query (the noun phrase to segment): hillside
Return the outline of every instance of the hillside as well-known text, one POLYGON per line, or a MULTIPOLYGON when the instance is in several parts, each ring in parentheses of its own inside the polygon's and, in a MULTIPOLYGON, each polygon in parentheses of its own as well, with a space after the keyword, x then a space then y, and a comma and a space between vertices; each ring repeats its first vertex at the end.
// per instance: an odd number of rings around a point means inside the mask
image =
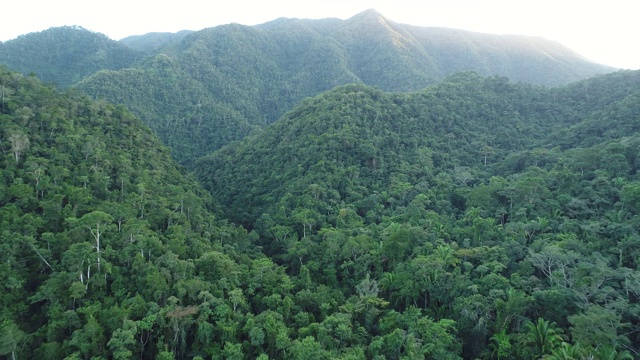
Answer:
MULTIPOLYGON (((149 55, 121 68, 98 70, 66 90, 0 66, 0 321, 0 357, 19 359, 488 359, 632 359, 640 356, 640 71, 620 71, 594 76, 552 88, 493 74, 506 69, 561 83, 591 74, 594 65, 545 40, 413 27, 395 23, 372 10, 346 20, 280 19, 254 27, 232 24, 186 34, 154 34, 126 39, 118 46, 136 47, 149 55), (466 63, 478 68, 462 72, 466 63)), ((104 41, 104 37, 79 28, 64 28, 62 34, 79 32, 104 41)))
POLYGON ((118 43, 102 34, 92 32, 83 28, 74 26, 67 26, 54 28, 21 36, 15 39, 0 44, 0 63, 15 71, 27 74, 34 73, 45 82, 54 83, 64 88, 68 87, 87 76, 104 69, 115 70, 130 67, 142 54, 118 43))
MULTIPOLYGON (((555 86, 615 70, 589 61, 559 44, 539 38, 482 34, 450 29, 418 27, 395 23, 372 9, 346 20, 330 19, 315 20, 279 19, 257 26, 225 25, 194 32, 182 32, 174 34, 150 34, 126 38, 117 43, 112 41, 102 45, 105 50, 99 51, 88 41, 74 41, 65 37, 47 37, 47 44, 42 44, 43 34, 31 34, 3 44, 5 54, 0 61, 26 73, 34 71, 45 79, 65 86, 74 83, 77 88, 92 96, 125 105, 155 131, 166 145, 171 146, 175 159, 192 169, 194 160, 272 123, 301 100, 344 84, 361 83, 388 91, 416 91, 459 71, 474 71, 483 76, 500 75, 515 81, 555 86), (56 51, 47 51, 47 59, 43 59, 41 49, 67 48, 70 41, 83 49, 71 49, 79 58, 70 60, 56 51), (96 54, 110 54, 112 46, 125 54, 116 61, 95 61, 96 54), (145 61, 133 63, 129 54, 134 51, 148 55, 145 61), (32 55, 27 52, 14 53, 19 43, 21 48, 41 51, 32 55), (15 58, 31 60, 17 65, 15 58), (165 84, 158 74, 167 75, 165 84)), ((86 31, 85 37, 94 38, 99 35, 86 31)))
MULTIPOLYGON (((398 175, 404 183, 430 183, 438 173, 447 172, 453 176, 469 177, 464 183, 471 186, 477 176, 488 176, 491 166, 483 167, 486 152, 490 163, 499 163, 514 152, 559 147, 563 150, 580 146, 593 146, 608 140, 637 132, 637 99, 640 82, 640 73, 626 71, 590 79, 561 88, 555 89, 511 83, 505 78, 482 78, 472 73, 461 73, 416 93, 387 93, 362 85, 347 85, 303 102, 270 127, 242 142, 236 142, 199 161, 196 170, 204 184, 223 204, 228 217, 249 227, 264 212, 275 213, 286 194, 300 203, 306 203, 310 186, 320 186, 326 194, 332 194, 334 204, 368 204, 356 210, 362 216, 375 207, 370 197, 392 189, 398 175), (477 169, 481 174, 473 174, 469 169, 477 169)), ((325 212, 328 199, 314 211, 325 212)))
MULTIPOLYGON (((252 269, 252 258, 265 260, 252 248, 248 232, 217 220, 213 214, 215 207, 207 193, 171 159, 169 152, 140 120, 121 107, 94 101, 76 93, 58 93, 34 77, 26 77, 0 68, 1 103, 0 108, 0 264, 2 294, 0 300, 0 356, 19 359, 107 358, 158 357, 185 358, 187 353, 205 355, 207 351, 191 337, 188 347, 172 334, 196 331, 188 324, 197 312, 201 326, 206 326, 205 306, 241 285, 238 281, 225 282, 220 275, 232 268, 252 269)), ((198 335, 202 342, 216 333, 198 335)))
POLYGON ((602 357, 602 352, 627 356, 638 351, 638 284, 627 279, 640 279, 637 265, 639 163, 640 72, 627 71, 601 76, 556 89, 512 83, 500 77, 483 78, 471 73, 459 74, 416 93, 388 93, 362 85, 347 85, 305 101, 261 133, 228 145, 197 162, 196 174, 230 219, 256 231, 265 254, 288 267, 288 272, 311 278, 311 288, 323 284, 370 304, 370 311, 359 323, 378 336, 373 338, 365 354, 397 358, 413 352, 412 328, 404 324, 406 314, 414 311, 441 322, 454 321, 462 358, 492 358, 498 350, 506 357, 527 358, 571 352, 574 358, 602 357), (554 335, 544 347, 536 347, 535 333, 543 330, 554 335))
POLYGON ((168 44, 181 40, 185 36, 193 32, 189 30, 184 30, 175 33, 163 32, 157 32, 140 35, 135 35, 129 36, 118 41, 121 44, 125 45, 133 50, 141 52, 145 54, 152 54, 158 51, 168 44))

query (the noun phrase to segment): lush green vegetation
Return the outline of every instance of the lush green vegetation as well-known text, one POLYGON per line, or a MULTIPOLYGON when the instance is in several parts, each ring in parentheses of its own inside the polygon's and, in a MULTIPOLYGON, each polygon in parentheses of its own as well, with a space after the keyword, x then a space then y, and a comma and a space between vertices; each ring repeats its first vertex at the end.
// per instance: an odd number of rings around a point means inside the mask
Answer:
POLYGON ((132 66, 135 61, 142 56, 140 52, 118 43, 101 34, 92 32, 83 28, 74 26, 52 28, 36 33, 24 35, 4 43, 0 42, 0 64, 4 64, 13 70, 27 74, 34 73, 45 82, 54 83, 62 87, 68 87, 89 75, 103 69, 115 70, 132 66))
POLYGON ((104 97, 121 104, 126 104, 144 119, 154 119, 147 124, 158 135, 165 145, 170 146, 175 159, 190 169, 197 158, 232 141, 240 139, 258 129, 258 125, 249 123, 246 116, 235 110, 233 106, 223 101, 218 101, 211 97, 209 90, 203 83, 196 81, 177 65, 176 61, 165 55, 159 55, 145 60, 143 67, 118 71, 104 70, 79 83, 78 88, 90 93, 99 93, 104 97))
POLYGON ((186 35, 193 31, 188 30, 183 30, 175 33, 159 32, 148 33, 143 35, 135 35, 129 36, 118 41, 120 43, 127 46, 133 50, 142 52, 146 54, 155 54, 167 45, 181 40, 186 35))
POLYGON ((174 158, 189 169, 193 169, 194 160, 274 122, 301 100, 345 84, 362 83, 388 91, 417 91, 458 71, 474 71, 482 75, 497 75, 534 84, 557 85, 612 71, 609 67, 589 62, 559 44, 536 38, 491 35, 437 28, 423 28, 394 23, 371 9, 346 20, 331 19, 315 20, 280 19, 257 26, 225 25, 196 32, 154 33, 126 38, 118 42, 80 28, 56 28, 18 38, 0 45, 0 62, 26 74, 34 72, 46 82, 54 82, 65 87, 72 85, 95 98, 125 105, 159 135, 164 144, 171 147, 174 158))
POLYGON ((212 200, 192 178, 188 178, 149 129, 122 107, 94 101, 74 93, 59 94, 36 79, 0 70, 0 139, 0 272, 2 276, 2 294, 0 298, 0 355, 28 359, 157 357, 171 353, 185 359, 187 349, 206 355, 205 347, 217 347, 201 334, 200 338, 206 345, 193 346, 193 338, 186 333, 206 324, 195 319, 204 319, 200 306, 224 306, 228 291, 238 291, 242 274, 227 271, 253 268, 253 260, 266 262, 250 245, 252 234, 214 219, 212 200), (236 278, 224 281, 220 274, 236 278))
MULTIPOLYGON (((335 315, 350 319, 352 326, 362 326, 368 337, 348 340, 349 348, 362 347, 366 357, 489 358, 578 358, 635 355, 638 348, 638 269, 638 176, 640 72, 618 72, 554 90, 510 83, 505 78, 482 78, 472 74, 461 74, 414 94, 391 94, 360 85, 342 87, 302 103, 262 133, 229 145, 198 162, 197 175, 220 203, 226 217, 257 232, 264 253, 287 268, 287 274, 307 284, 308 290, 334 294, 308 310, 321 325, 314 335, 323 345, 323 322, 335 315), (443 339, 444 353, 434 354, 406 320, 406 315, 440 324, 453 342, 443 339), (365 302, 360 318, 345 304, 365 302)), ((331 345, 324 346, 334 357, 346 355, 345 339, 333 333, 331 345)))
MULTIPOLYGON (((511 82, 505 77, 458 73, 422 89, 443 74, 437 71, 405 72, 440 61, 424 42, 441 40, 454 48, 447 35, 428 37, 425 30, 396 25, 371 11, 347 20, 308 21, 282 19, 256 27, 230 25, 174 37, 161 35, 129 39, 153 54, 127 69, 98 71, 63 93, 31 76, 0 70, 0 356, 16 359, 424 359, 630 359, 640 357, 640 176, 640 72, 620 71, 553 88, 511 82), (122 106, 88 98, 80 90, 127 105, 139 118, 122 106), (367 56, 389 46, 394 48, 375 57, 367 56), (195 177, 175 160, 195 170, 195 177), (386 74, 375 75, 387 63, 386 74), (408 93, 384 91, 416 89, 408 93)), ((470 63, 485 50, 471 46, 470 63)), ((474 43, 475 35, 467 34, 466 44, 474 43)))

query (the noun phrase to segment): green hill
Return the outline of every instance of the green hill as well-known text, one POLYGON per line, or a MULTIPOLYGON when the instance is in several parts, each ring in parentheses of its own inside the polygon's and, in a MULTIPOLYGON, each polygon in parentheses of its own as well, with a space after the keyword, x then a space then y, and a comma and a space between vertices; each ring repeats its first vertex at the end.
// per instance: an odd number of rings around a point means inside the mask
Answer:
POLYGON ((118 41, 120 43, 136 51, 142 52, 146 54, 152 54, 157 52, 168 44, 178 41, 186 35, 193 32, 189 30, 185 30, 174 33, 164 32, 157 32, 140 35, 135 35, 129 36, 118 41))
POLYGON ((100 70, 106 69, 115 70, 130 67, 142 54, 118 43, 102 34, 93 32, 77 26, 66 26, 53 28, 35 33, 31 33, 0 44, 0 62, 13 70, 27 74, 34 73, 47 83, 54 83, 65 88, 100 70))
MULTIPOLYGON (((213 199, 170 158, 168 149, 124 107, 93 101, 74 91, 60 93, 35 79, 2 70, 0 77, 0 271, 3 275, 0 320, 0 356, 23 358, 250 358, 297 359, 438 358, 445 359, 566 357, 579 358, 631 358, 638 349, 640 275, 638 271, 640 180, 638 176, 640 72, 621 71, 553 89, 465 72, 413 93, 389 93, 361 84, 343 86, 308 99, 261 132, 227 145, 196 163, 197 175, 213 199), (229 224, 226 219, 240 223, 248 230, 229 224)), ((160 55, 151 61, 165 62, 167 72, 158 78, 181 75, 160 55)))
MULTIPOLYGON (((564 88, 552 89, 508 82, 505 78, 481 78, 472 73, 460 74, 416 93, 386 93, 363 85, 341 87, 302 103, 269 128, 245 141, 232 144, 201 160, 196 171, 209 190, 220 200, 232 220, 251 226, 262 213, 274 213, 287 196, 299 203, 307 202, 309 187, 319 186, 331 198, 319 203, 314 211, 325 214, 329 207, 333 217, 339 204, 356 204, 358 214, 364 216, 376 206, 370 200, 377 194, 393 191, 396 182, 430 184, 438 173, 447 172, 454 176, 470 176, 464 184, 471 185, 476 177, 470 170, 485 172, 485 154, 490 158, 489 164, 499 162, 514 152, 541 148, 593 146, 606 140, 635 133, 638 129, 635 115, 640 77, 637 72, 620 72, 583 81, 564 88)), ((382 197, 376 201, 384 205, 382 197)))
POLYGON ((471 73, 457 75, 413 94, 387 93, 362 85, 347 85, 304 101, 263 132, 226 146, 197 162, 196 175, 220 203, 226 217, 256 231, 265 253, 300 276, 312 279, 312 287, 322 284, 364 301, 368 298, 373 312, 358 321, 376 335, 368 344, 366 355, 392 357, 412 351, 412 342, 394 331, 411 334, 411 328, 402 326, 402 315, 414 310, 443 321, 455 321, 462 358, 490 358, 496 350, 518 359, 572 351, 575 357, 593 355, 603 350, 627 356, 638 348, 639 340, 624 329, 638 329, 637 298, 624 278, 640 276, 635 258, 638 220, 637 199, 640 137, 637 127, 640 105, 640 72, 627 71, 601 76, 556 89, 512 83, 500 77, 483 78, 471 73), (557 334, 545 349, 533 345, 533 333, 544 330, 557 334), (399 348, 389 347, 396 338, 399 348))
MULTIPOLYGON (((182 358, 187 351, 178 339, 165 337, 165 331, 171 332, 173 315, 185 311, 191 319, 191 311, 201 304, 202 297, 223 296, 213 264, 219 262, 228 268, 239 267, 235 260, 251 264, 250 238, 245 231, 216 220, 213 214, 215 207, 207 193, 174 162, 168 150, 139 120, 122 107, 95 101, 73 92, 59 94, 52 87, 44 86, 34 77, 26 77, 0 68, 0 150, 0 265, 2 293, 0 300, 0 355, 15 358, 126 358, 137 357, 152 358, 171 352, 182 358)), ((189 346, 191 352, 205 351, 200 347, 189 346)))
POLYGON ((630 359, 640 355, 640 156, 640 71, 616 71, 552 88, 489 74, 506 69, 547 81, 589 76, 589 63, 541 39, 504 37, 396 24, 371 10, 346 21, 282 19, 254 27, 228 25, 186 34, 167 34, 129 39, 127 43, 151 54, 122 69, 100 69, 63 92, 32 77, 0 68, 0 357, 10 358, 104 359, 423 359, 630 359), (128 106, 90 99, 80 91, 128 106), (477 66, 473 72, 459 72, 463 63, 477 66), (196 172, 191 175, 171 155, 196 172))
MULTIPOLYGON (((150 34, 122 39, 119 43, 101 37, 104 49, 98 52, 92 42, 59 37, 49 36, 45 48, 42 43, 45 34, 57 32, 82 33, 79 29, 52 29, 42 34, 27 35, 3 45, 6 50, 0 52, 0 61, 26 73, 34 71, 46 80, 65 85, 74 83, 77 88, 93 97, 124 104, 156 132, 182 165, 192 168, 194 161, 233 140, 237 140, 273 122, 303 99, 345 84, 361 83, 388 91, 415 91, 434 83, 455 72, 473 71, 481 75, 505 76, 514 81, 556 86, 615 69, 590 62, 557 43, 538 38, 481 34, 449 29, 418 27, 395 23, 372 9, 346 20, 330 19, 315 20, 279 19, 252 27, 234 24, 215 27, 196 32, 181 32, 174 34, 150 34), (47 51, 48 57, 45 63, 40 52, 31 57, 27 51, 64 47, 66 56, 53 56, 61 51, 47 51), (111 54, 116 50, 122 52, 122 56, 100 63, 95 60, 96 54, 111 54), (144 61, 133 63, 133 52, 149 55, 144 61), (28 59, 32 62, 17 65, 12 59, 28 59), (13 50, 19 43, 24 50, 18 54, 13 50)), ((94 39, 100 35, 84 31, 83 37, 94 39)))

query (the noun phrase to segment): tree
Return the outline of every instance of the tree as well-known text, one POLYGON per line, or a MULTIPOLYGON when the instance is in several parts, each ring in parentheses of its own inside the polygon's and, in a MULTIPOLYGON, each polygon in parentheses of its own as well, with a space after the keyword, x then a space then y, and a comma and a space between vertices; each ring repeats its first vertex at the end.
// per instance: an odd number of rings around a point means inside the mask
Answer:
POLYGON ((70 339, 69 344, 81 354, 84 358, 88 358, 90 356, 102 356, 105 354, 106 346, 105 331, 102 325, 93 314, 89 314, 83 327, 73 332, 70 339))
POLYGON ((348 303, 342 306, 343 311, 354 315, 358 316, 365 328, 370 331, 374 327, 375 321, 389 302, 378 297, 379 291, 377 281, 373 279, 371 279, 368 273, 365 278, 356 287, 358 297, 353 296, 348 303))
POLYGON ((490 146, 486 145, 482 147, 481 152, 484 157, 484 167, 488 166, 487 165, 487 158, 490 154, 491 155, 495 154, 495 150, 490 146))
POLYGON ((640 208, 640 182, 636 182, 638 181, 624 185, 621 191, 621 198, 623 202, 629 210, 637 213, 640 208))
POLYGON ((563 340, 560 329, 552 321, 551 323, 539 317, 536 323, 530 322, 526 324, 527 329, 526 338, 527 343, 533 347, 533 359, 539 359, 545 355, 549 355, 561 344, 563 340))
POLYGON ((94 211, 84 215, 79 220, 72 219, 71 224, 76 223, 77 225, 89 230, 92 236, 94 242, 93 246, 96 252, 96 262, 98 273, 101 269, 101 254, 102 248, 101 243, 104 232, 108 230, 113 221, 112 216, 101 211, 94 211))
POLYGON ((498 333, 493 335, 490 339, 489 349, 492 350, 492 356, 499 360, 502 359, 507 359, 511 356, 513 349, 511 344, 509 335, 505 332, 507 331, 503 329, 502 331, 498 333))
POLYGON ((24 151, 28 149, 30 145, 30 142, 28 136, 22 132, 17 130, 10 134, 8 139, 11 145, 14 156, 16 163, 20 161, 19 160, 24 151))
POLYGON ((241 308, 244 310, 245 307, 246 309, 247 304, 246 299, 243 293, 242 289, 237 288, 228 292, 228 300, 232 305, 233 311, 236 312, 241 308))
POLYGON ((602 344, 597 347, 597 349, 593 351, 593 358, 600 360, 633 360, 634 358, 628 350, 622 350, 618 351, 615 347, 607 344, 602 344))
POLYGON ((238 343, 225 342, 223 352, 224 359, 229 360, 241 360, 245 358, 242 351, 242 344, 238 343))
POLYGON ((322 348, 321 344, 316 341, 313 337, 308 336, 303 339, 294 341, 291 347, 291 358, 296 360, 317 359, 321 360, 326 358, 327 360, 331 358, 330 354, 322 348))
MULTIPOLYGON (((555 360, 572 360, 584 358, 583 355, 583 351, 579 345, 573 345, 563 342, 554 350, 553 350, 551 354, 544 357, 544 359, 555 360)), ((604 358, 597 357, 596 359, 600 360, 604 358)))
POLYGON ((545 247, 539 252, 530 251, 529 261, 538 269, 554 284, 567 288, 571 287, 573 284, 573 270, 575 269, 579 254, 572 251, 566 251, 555 245, 550 245, 545 247))
POLYGON ((137 343, 135 338, 137 331, 136 323, 131 320, 124 320, 122 327, 115 330, 112 335, 111 338, 107 344, 112 351, 114 359, 119 360, 129 359, 133 357, 132 347, 137 343))
POLYGON ((0 327, 0 355, 6 355, 11 354, 11 359, 16 360, 16 353, 20 344, 25 340, 26 334, 13 322, 9 320, 5 320, 0 327))
POLYGON ((303 233, 303 238, 307 237, 306 236, 306 227, 308 227, 310 232, 312 230, 312 226, 319 220, 319 215, 315 211, 308 209, 302 208, 298 208, 293 212, 292 216, 294 220, 302 225, 303 233))
POLYGON ((627 344, 630 340, 624 335, 618 333, 629 325, 621 322, 621 315, 617 314, 613 309, 609 309, 596 305, 591 305, 584 313, 574 314, 567 318, 571 324, 571 334, 574 341, 580 343, 584 346, 589 346, 596 348, 603 345, 607 345, 615 347, 627 344))

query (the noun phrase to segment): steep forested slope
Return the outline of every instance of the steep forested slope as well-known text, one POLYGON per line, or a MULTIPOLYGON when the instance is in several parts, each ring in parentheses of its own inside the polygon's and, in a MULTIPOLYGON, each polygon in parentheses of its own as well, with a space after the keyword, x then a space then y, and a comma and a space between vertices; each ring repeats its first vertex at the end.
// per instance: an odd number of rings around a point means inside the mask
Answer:
POLYGON ((115 70, 132 66, 135 61, 142 56, 140 52, 127 47, 101 34, 92 32, 80 27, 68 26, 54 28, 21 36, 16 39, 0 44, 0 64, 4 64, 13 70, 26 74, 35 73, 45 82, 54 83, 62 87, 67 87, 100 70, 108 69, 115 70))
POLYGON ((187 167, 191 167, 197 157, 204 155, 209 151, 229 142, 241 139, 260 127, 256 124, 251 124, 244 115, 236 110, 240 105, 242 98, 237 96, 229 99, 232 103, 210 97, 207 85, 194 79, 180 67, 174 59, 164 55, 160 55, 142 61, 145 66, 118 71, 102 71, 92 76, 89 83, 81 82, 79 86, 83 91, 91 93, 100 93, 105 97, 116 103, 125 104, 144 119, 153 119, 147 124, 160 138, 164 144, 171 147, 174 158, 187 167))
POLYGON ((559 43, 542 38, 507 35, 500 36, 445 28, 430 28, 414 27, 404 25, 404 29, 424 51, 437 61, 442 74, 446 75, 458 72, 471 70, 483 75, 497 75, 506 76, 515 81, 552 86, 559 86, 598 74, 607 73, 613 70, 596 63, 591 62, 559 43))
POLYGON ((135 35, 129 36, 118 41, 120 43, 134 50, 147 54, 152 54, 157 52, 168 44, 178 41, 186 35, 193 32, 189 30, 183 30, 175 33, 163 32, 156 32, 139 35, 135 35))
POLYGON ((472 184, 477 172, 488 172, 492 163, 498 163, 513 152, 538 148, 573 147, 581 144, 594 145, 610 138, 632 133, 636 130, 637 97, 640 80, 638 72, 627 71, 584 81, 564 88, 554 89, 511 83, 505 78, 482 78, 472 73, 459 74, 419 92, 407 94, 387 93, 364 86, 345 86, 304 102, 263 132, 243 142, 235 143, 200 161, 197 171, 207 186, 226 206, 228 216, 241 223, 252 224, 268 206, 273 211, 287 192, 300 203, 305 203, 303 196, 313 183, 333 194, 335 202, 353 204, 366 198, 369 206, 357 209, 361 216, 371 210, 373 193, 393 191, 394 181, 416 183, 433 181, 438 172, 446 171, 467 184, 472 184), (622 118, 613 125, 614 118, 622 118))
MULTIPOLYGON (((473 74, 461 74, 414 94, 390 94, 362 85, 342 87, 302 103, 262 133, 231 144, 198 162, 197 174, 231 218, 256 230, 265 252, 313 290, 327 284, 347 298, 336 314, 324 317, 323 306, 333 309, 331 301, 309 311, 327 320, 345 316, 370 334, 365 356, 446 358, 454 353, 466 358, 582 358, 629 357, 640 349, 638 308, 640 279, 637 261, 640 219, 638 209, 640 135, 636 131, 640 73, 620 72, 553 90, 511 83, 501 78, 481 78, 473 74), (407 321, 408 315, 436 320, 456 336, 456 342, 445 341, 447 353, 430 354, 407 321)), ((338 349, 346 343, 358 347, 361 339, 320 328, 311 331, 325 349, 338 349)))
MULTIPOLYGON (((151 56, 157 57, 141 63, 133 69, 100 72, 80 82, 76 87, 93 96, 124 104, 156 131, 165 143, 171 145, 175 157, 184 165, 192 167, 191 159, 197 158, 274 121, 305 97, 313 96, 337 86, 352 83, 363 83, 388 91, 410 91, 420 89, 458 71, 471 70, 483 75, 501 75, 517 81, 549 85, 563 84, 614 69, 587 61, 559 44, 536 38, 502 36, 472 33, 448 29, 414 27, 396 23, 373 11, 367 11, 347 20, 328 19, 316 20, 280 19, 254 27, 231 24, 208 29, 177 37, 175 42, 167 43, 151 56), (170 75, 165 85, 156 76, 165 71, 168 65, 181 79, 178 87, 170 75), (201 134, 194 139, 191 134, 201 134)), ((140 46, 146 49, 155 44, 152 37, 140 39, 140 46)))
POLYGON ((74 93, 59 94, 51 88, 43 86, 35 77, 26 77, 0 69, 0 86, 2 93, 0 109, 0 271, 2 275, 0 305, 0 355, 16 358, 60 359, 65 358, 154 358, 158 356, 185 358, 220 351, 222 344, 212 344, 218 333, 211 328, 201 330, 196 345, 194 320, 198 318, 198 326, 207 326, 207 307, 226 298, 229 291, 240 291, 240 273, 226 273, 232 269, 252 269, 250 238, 245 231, 217 221, 213 215, 211 199, 193 179, 187 177, 154 135, 122 107, 96 102, 74 93))
POLYGON ((453 321, 436 319, 417 309, 400 312, 393 310, 383 325, 379 316, 389 303, 377 296, 376 280, 367 278, 353 289, 336 289, 311 279, 309 271, 298 274, 297 259, 290 271, 261 254, 255 244, 260 243, 259 235, 214 219, 210 197, 191 179, 186 178, 151 132, 122 107, 94 101, 73 92, 60 94, 33 78, 1 70, 0 75, 0 151, 0 266, 2 293, 0 297, 0 355, 13 358, 70 359, 112 358, 117 359, 144 358, 171 359, 214 358, 347 359, 399 353, 391 340, 406 332, 416 356, 459 358, 461 347, 453 321))
MULTIPOLYGON (((121 106, 92 101, 74 91, 61 94, 35 79, 0 70, 0 281, 0 356, 23 358, 257 358, 300 359, 431 358, 438 359, 513 358, 632 358, 640 355, 640 273, 637 269, 640 245, 640 135, 640 72, 620 71, 553 89, 511 82, 506 78, 462 73, 413 93, 389 93, 363 84, 343 86, 303 102, 264 130, 257 131, 302 96, 338 85, 290 59, 316 60, 321 54, 341 54, 337 62, 317 60, 329 74, 337 70, 346 82, 363 82, 386 58, 361 58, 389 44, 403 45, 392 51, 400 55, 422 50, 411 39, 419 35, 368 12, 346 22, 329 18, 320 22, 284 19, 255 28, 231 25, 191 34, 146 60, 141 68, 100 72, 80 84, 118 100, 133 99, 129 106, 142 115, 162 122, 149 124, 181 153, 181 162, 191 165, 196 155, 251 134, 198 161, 194 169, 213 199, 170 158, 169 152, 141 122, 121 106), (337 29, 359 49, 356 57, 343 53, 343 41, 309 43, 304 32, 320 40, 337 29), (372 32, 391 29, 370 48, 353 40, 359 32, 372 32), (300 34, 286 30, 305 24, 300 34), (282 31, 277 41, 265 34, 282 31), (247 230, 227 223, 225 217, 244 226, 247 230), (290 75, 300 86, 290 86, 290 75)), ((401 78, 398 72, 417 61, 406 59, 390 67, 386 82, 401 78)))

